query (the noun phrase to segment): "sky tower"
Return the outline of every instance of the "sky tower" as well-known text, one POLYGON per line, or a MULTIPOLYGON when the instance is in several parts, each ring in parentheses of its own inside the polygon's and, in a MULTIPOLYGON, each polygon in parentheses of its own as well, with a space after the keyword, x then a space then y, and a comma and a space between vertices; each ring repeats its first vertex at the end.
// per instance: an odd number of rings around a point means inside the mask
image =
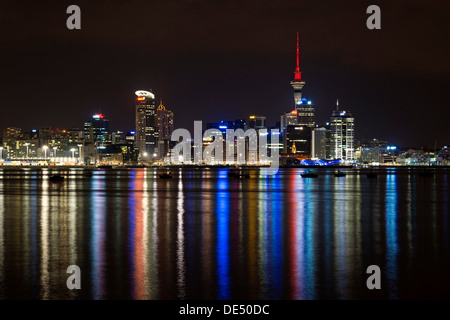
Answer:
POLYGON ((305 84, 305 81, 302 81, 301 77, 301 73, 299 63, 299 34, 297 31, 297 41, 296 62, 296 68, 294 74, 294 80, 290 82, 294 90, 294 105, 295 107, 299 104, 302 99, 302 89, 305 84))

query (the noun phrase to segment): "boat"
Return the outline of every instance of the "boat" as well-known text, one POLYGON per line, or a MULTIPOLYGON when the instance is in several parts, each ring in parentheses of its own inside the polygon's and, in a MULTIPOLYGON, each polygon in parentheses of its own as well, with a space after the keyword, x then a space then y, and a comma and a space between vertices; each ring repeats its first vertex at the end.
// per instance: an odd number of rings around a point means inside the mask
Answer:
POLYGON ((345 177, 346 175, 347 174, 339 170, 333 175, 336 177, 345 177))
POLYGON ((310 171, 308 169, 306 172, 301 174, 302 177, 305 178, 317 178, 318 176, 318 174, 310 171))
POLYGON ((53 175, 49 177, 49 180, 52 182, 60 182, 64 181, 64 177, 60 175, 53 175))
POLYGON ((101 169, 112 169, 112 165, 99 165, 98 168, 101 169))
POLYGON ((173 177, 171 173, 172 172, 166 172, 159 174, 159 178, 164 179, 169 179, 173 177))

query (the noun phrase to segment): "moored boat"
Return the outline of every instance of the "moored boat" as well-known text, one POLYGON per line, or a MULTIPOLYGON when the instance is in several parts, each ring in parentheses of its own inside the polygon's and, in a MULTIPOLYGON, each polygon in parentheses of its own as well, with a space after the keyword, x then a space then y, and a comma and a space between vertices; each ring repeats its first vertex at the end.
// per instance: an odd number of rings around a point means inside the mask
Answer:
POLYGON ((172 172, 166 172, 159 174, 159 178, 164 179, 170 179, 174 176, 170 173, 172 172))
POLYGON ((318 176, 318 174, 314 172, 307 170, 306 172, 301 174, 302 177, 305 178, 317 178, 318 176))
POLYGON ((339 170, 333 175, 336 177, 345 177, 346 175, 347 174, 339 170))
POLYGON ((49 180, 52 182, 60 182, 64 181, 65 178, 63 176, 59 175, 53 175, 49 177, 49 180))

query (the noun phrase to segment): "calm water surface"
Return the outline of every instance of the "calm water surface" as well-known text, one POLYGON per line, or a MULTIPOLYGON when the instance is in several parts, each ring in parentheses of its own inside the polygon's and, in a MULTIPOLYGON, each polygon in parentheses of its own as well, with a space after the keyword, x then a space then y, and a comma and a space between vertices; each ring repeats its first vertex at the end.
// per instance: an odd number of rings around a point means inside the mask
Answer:
POLYGON ((0 299, 359 299, 450 298, 449 173, 448 169, 437 169, 435 177, 422 177, 406 169, 388 169, 381 171, 377 179, 369 179, 357 169, 347 169, 348 175, 341 178, 333 177, 334 170, 318 170, 319 178, 309 179, 300 177, 303 168, 281 169, 275 177, 260 176, 257 169, 251 171, 251 179, 227 178, 228 169, 175 169, 173 179, 159 179, 155 169, 96 170, 92 177, 85 176, 82 169, 61 171, 67 178, 62 184, 48 181, 49 170, 0 170, 0 299), (370 265, 378 265, 382 271, 382 290, 368 290, 366 268, 370 265), (82 275, 81 290, 67 290, 68 265, 79 265, 82 275))

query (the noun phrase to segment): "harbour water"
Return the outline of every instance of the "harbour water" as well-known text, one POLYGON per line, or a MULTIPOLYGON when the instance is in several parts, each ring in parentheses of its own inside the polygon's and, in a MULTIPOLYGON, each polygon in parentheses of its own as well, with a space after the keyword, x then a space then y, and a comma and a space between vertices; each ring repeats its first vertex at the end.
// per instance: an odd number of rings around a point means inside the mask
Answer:
POLYGON ((435 169, 433 176, 425 177, 418 174, 419 170, 400 168, 378 170, 377 178, 369 179, 361 170, 345 169, 346 177, 334 177, 335 169, 317 169, 318 178, 301 178, 302 168, 283 168, 274 176, 261 176, 258 169, 250 170, 250 179, 229 178, 227 169, 186 168, 173 170, 174 176, 170 179, 159 179, 157 168, 94 170, 92 176, 85 175, 83 169, 66 169, 57 172, 65 176, 64 182, 51 182, 48 177, 56 171, 23 168, 15 170, 0 169, 0 299, 293 299, 450 299, 449 184, 450 170, 443 168, 435 169), (369 290, 366 285, 367 269, 372 264, 381 268, 381 290, 369 290), (81 271, 81 290, 69 290, 66 285, 69 265, 78 265, 81 271))

